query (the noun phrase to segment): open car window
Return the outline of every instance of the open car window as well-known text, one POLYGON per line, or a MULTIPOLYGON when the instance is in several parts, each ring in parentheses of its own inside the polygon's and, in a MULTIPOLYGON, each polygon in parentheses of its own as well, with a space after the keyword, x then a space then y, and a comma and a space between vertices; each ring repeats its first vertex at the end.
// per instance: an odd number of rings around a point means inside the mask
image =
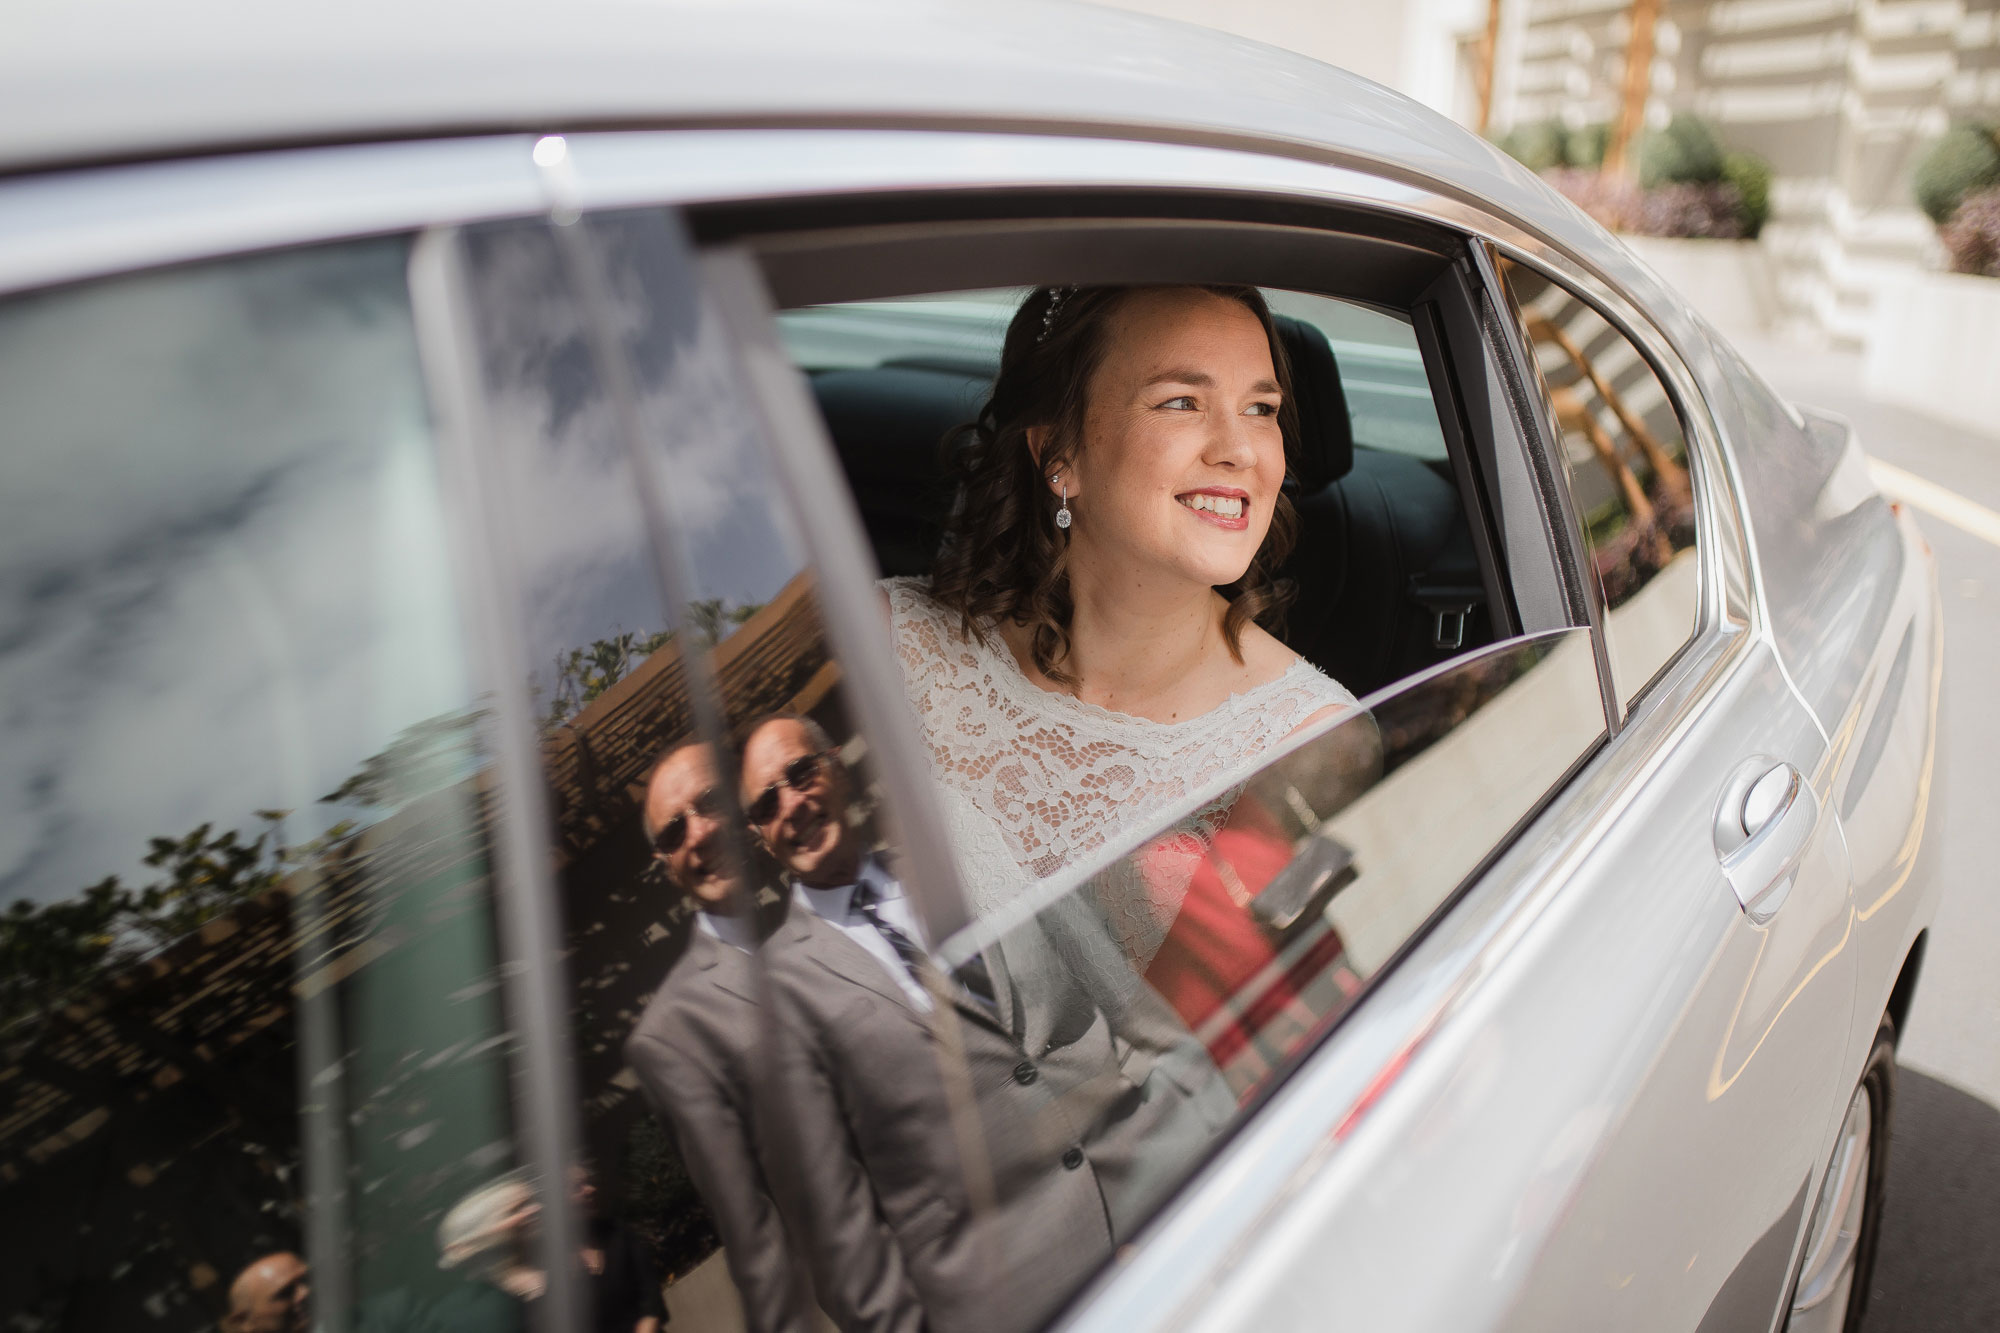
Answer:
MULTIPOLYGON (((747 315, 733 255, 713 254, 698 275, 672 222, 643 211, 595 216, 560 234, 538 223, 470 229, 464 244, 491 396, 517 447, 502 507, 520 521, 522 628, 557 667, 635 634, 632 670, 552 725, 543 747, 556 825, 581 839, 559 872, 576 979, 582 1136, 600 1158, 641 1144, 659 1169, 611 1177, 627 1201, 678 1194, 674 1288, 709 1282, 778 1323, 812 1301, 842 1328, 897 1323, 1038 1327, 1115 1256, 1594 745, 1605 729, 1590 628, 1497 639, 1492 624, 1462 610, 1448 637, 1420 592, 1479 600, 1504 573, 1474 538, 1479 496, 1458 483, 1463 451, 1433 460, 1358 443, 1348 370, 1333 305, 1277 318, 1301 413, 1285 465, 1302 532, 1292 647, 1370 701, 1367 707, 1300 665, 1254 706, 1270 744, 1221 746, 1217 761, 1140 801, 1106 768, 1054 763, 1062 726, 1007 739, 977 775, 940 752, 938 716, 997 680, 936 681, 916 640, 940 624, 911 611, 953 502, 952 435, 980 412, 1019 293, 1004 289, 796 307, 773 327, 747 315), (1075 814, 1064 849, 1031 866, 954 776, 998 782, 1039 761, 1075 814), (509 335, 508 310, 564 310, 565 344, 509 335), (637 494, 629 503, 570 504, 558 479, 637 494), (816 408, 832 444, 781 438, 816 408), (723 324, 745 341, 754 390, 737 377, 723 324), (886 626, 866 573, 890 574, 886 626)), ((1440 334, 1414 316, 1371 326, 1429 336, 1422 402, 1442 432, 1461 429, 1435 363, 1440 334)))
MULTIPOLYGON (((1412 316, 1357 299, 1265 286, 1291 375, 1299 429, 1289 443, 1286 494, 1297 519, 1296 538, 1277 574, 1293 589, 1280 636, 1307 661, 1357 694, 1373 691, 1495 639, 1494 592, 1506 583, 1497 557, 1481 554, 1484 524, 1446 445, 1445 426, 1458 412, 1427 360, 1412 316)), ((806 378, 852 492, 881 575, 922 579, 931 573, 961 479, 957 465, 992 389, 1008 324, 1032 288, 992 288, 799 306, 777 313, 784 352, 806 378)))
MULTIPOLYGON (((796 363, 809 372, 883 366, 957 370, 990 376, 997 371, 1006 325, 1028 289, 1004 288, 892 300, 855 302, 787 310, 779 316, 781 338, 796 363)), ((1309 293, 1265 289, 1272 312, 1310 324, 1324 334, 1341 369, 1355 445, 1441 462, 1447 455, 1417 339, 1408 319, 1353 301, 1309 293)))

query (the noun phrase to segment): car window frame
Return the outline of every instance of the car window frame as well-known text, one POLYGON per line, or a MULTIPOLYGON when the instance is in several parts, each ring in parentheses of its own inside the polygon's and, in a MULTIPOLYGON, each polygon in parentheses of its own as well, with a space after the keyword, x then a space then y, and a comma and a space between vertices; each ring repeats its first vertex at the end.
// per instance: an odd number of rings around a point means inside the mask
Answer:
MULTIPOLYGON (((1590 838, 1552 840, 1544 831, 1554 807, 1565 807, 1572 817, 1588 803, 1591 775, 1604 767, 1602 761, 1613 737, 1612 724, 1631 720, 1616 714, 1600 619, 1592 613, 1580 621, 1590 627, 1606 704, 1606 733, 1598 745, 1584 754, 1482 866, 1466 879, 1384 971, 1385 987, 1370 986, 1370 1022, 1360 1025, 1377 1037, 1396 1026, 1404 996, 1390 989, 1423 989, 1423 979, 1412 972, 1449 937, 1440 924, 1456 924, 1457 934, 1495 932, 1511 917, 1543 908, 1566 877, 1559 873, 1537 875, 1514 869, 1552 860, 1566 861, 1591 844, 1590 838), (1484 900, 1477 911, 1467 911, 1471 897, 1484 900)), ((1321 1084, 1332 1048, 1345 1047, 1350 1055, 1369 1048, 1365 1041, 1346 1041, 1357 1025, 1342 1021, 1260 1105, 1256 1115, 1218 1147, 1208 1163, 1136 1237, 1123 1270, 1114 1265, 1070 1302, 1060 1322, 1077 1327, 1130 1327, 1140 1308, 1150 1308, 1159 1319, 1170 1313, 1169 1291, 1193 1294, 1181 1281, 1169 1281, 1169 1273, 1188 1256, 1172 1236, 1195 1218, 1212 1246, 1220 1176, 1234 1171, 1239 1193, 1244 1162, 1272 1141, 1272 1128, 1301 1113, 1300 1098, 1306 1088, 1321 1084), (1155 1281, 1140 1280, 1133 1256, 1179 1255, 1165 1267, 1150 1263, 1143 1265, 1155 1281)), ((1362 1114, 1418 1047, 1436 1035, 1444 1014, 1435 1008, 1420 1016, 1399 1045, 1377 1052, 1373 1077, 1348 1101, 1340 1132, 1362 1114)), ((818 438, 825 428, 778 342, 771 303, 766 299, 762 315, 769 374, 790 383, 790 416, 818 438)), ((1740 625, 1745 617, 1728 614, 1737 604, 1705 551, 1703 567, 1703 621, 1740 625)), ((1686 678, 1705 684, 1715 679, 1716 660, 1699 674, 1692 642, 1674 660, 1686 678)), ((1581 530, 1571 521, 1556 522, 1553 511, 1544 516, 1552 541, 1566 535, 1576 558, 1581 561, 1581 530)), ((727 259, 745 290, 754 290, 753 260, 740 253, 727 259)), ((824 480, 841 478, 828 440, 820 439, 816 453, 824 480)), ((1517 348, 1501 331, 1488 327, 1487 346, 1496 354, 1511 355, 1517 348)), ((857 522, 849 534, 853 554, 865 568, 873 563, 857 522)), ((1467 232, 1468 244, 1490 270, 1489 237, 1467 232)), ((1474 973, 1469 970, 1452 977, 1447 989, 1455 993, 1472 984, 1474 973)), ((1569 514, 1566 483, 1556 493, 1561 514, 1569 514)), ((1710 650, 1729 648, 1726 640, 1703 641, 1710 650)), ((1283 1193, 1283 1184, 1271 1177, 1272 1198, 1283 1193)), ((1323 1125, 1324 1102, 1309 1113, 1323 1125)), ((1356 1066, 1344 1059, 1338 1062, 1352 1075, 1356 1066)), ((1715 497, 1704 488, 1702 500, 1712 505, 1715 497)), ((1697 430, 1688 429, 1691 455, 1697 430)), ((1649 688, 1648 695, 1664 695, 1669 691, 1649 688)), ((1596 581, 1582 580, 1583 589, 1596 581)))
POLYGON ((1567 526, 1580 560, 1589 558, 1575 508, 1552 401, 1535 361, 1524 318, 1495 260, 1502 257, 1524 266, 1568 293, 1628 342, 1654 376, 1681 426, 1693 491, 1699 597, 1695 622, 1688 636, 1652 675, 1632 688, 1630 704, 1620 704, 1611 671, 1602 585, 1594 578, 1582 579, 1593 622, 1600 627, 1607 706, 1617 733, 1648 712, 1650 702, 1700 643, 1753 627, 1756 604, 1744 582, 1751 562, 1741 510, 1722 452, 1719 429, 1693 374, 1659 329, 1626 300, 1605 300, 1607 293, 1588 291, 1543 258, 1489 240, 1482 240, 1482 279, 1496 311, 1513 360, 1527 374, 1535 430, 1550 458, 1568 516, 1567 526))
MULTIPOLYGON (((715 293, 752 366, 772 438, 788 472, 812 556, 829 573, 827 590, 873 572, 873 554, 816 403, 781 342, 773 301, 758 256, 738 238, 710 243, 704 261, 715 293), (830 575, 835 563, 846 569, 841 578, 830 575), (830 492, 841 498, 835 506, 823 501, 830 492)), ((1270 1108, 1302 1082, 1329 1047, 1341 1042, 1365 1002, 1373 1019, 1379 983, 1399 977, 1409 960, 1423 950, 1440 922, 1451 917, 1497 863, 1507 858, 1551 806, 1565 801, 1576 778, 1598 758, 1611 736, 1608 714, 1599 714, 1603 731, 1535 801, 1521 819, 1447 895, 1371 978, 1364 995, 1257 1094, 1250 1117, 1213 1145, 1203 1164, 1133 1242, 1139 1247, 1171 1222, 1178 1208, 1234 1154, 1270 1108)), ((1477 334, 1452 336, 1435 328, 1422 342, 1457 475, 1470 456, 1453 435, 1452 414, 1464 432, 1461 385, 1436 377, 1429 359, 1441 355, 1448 365, 1471 359, 1479 364, 1460 373, 1489 377, 1510 349, 1483 321, 1477 334)), ((1601 693, 1608 678, 1601 630, 1579 607, 1582 587, 1572 584, 1563 590, 1570 607, 1567 628, 1588 633, 1601 693)), ((1552 559, 1563 534, 1577 531, 1563 519, 1565 495, 1540 490, 1537 516, 1552 559)), ((1064 1319, 1094 1312, 1100 1286, 1119 1280, 1116 1265, 1066 1303, 1064 1319)), ((1465 660, 1455 659, 1390 684, 1377 697, 1413 688, 1465 660)), ((1536 443, 1513 395, 1502 395, 1527 450, 1536 443)), ((1392 1073, 1429 1029, 1422 1029, 1376 1073, 1392 1073)), ((1348 1122, 1367 1109, 1366 1091, 1348 1104, 1348 1122)), ((1467 306, 1484 290, 1459 278, 1467 306)), ((1458 265, 1447 265, 1427 294, 1453 276, 1458 265)), ((1498 636, 1481 653, 1524 636, 1498 636)))
MULTIPOLYGON (((1583 757, 1487 865, 1470 877, 1371 992, 1366 1022, 1343 1022, 1139 1235, 1124 1258, 1071 1301, 1060 1323, 1075 1328, 1128 1328, 1181 1318, 1225 1261, 1248 1259, 1240 1238, 1254 1236, 1255 1222, 1293 1193, 1298 1172, 1322 1164, 1339 1139, 1394 1082, 1420 1048, 1444 1041, 1447 1017, 1504 958, 1508 943, 1559 895, 1568 880, 1566 868, 1584 855, 1619 804, 1610 798, 1634 775, 1635 747, 1623 747, 1622 762, 1607 742, 1583 757), (1218 1234, 1238 1241, 1216 1246, 1218 1234)), ((1734 566, 1703 550, 1703 627, 1720 631, 1685 646, 1669 673, 1649 687, 1643 704, 1664 725, 1685 725, 1689 714, 1739 658, 1748 619, 1747 558, 1740 546, 1741 531, 1733 521, 1703 528, 1739 541, 1734 566)), ((1712 422, 1688 422, 1689 451, 1715 448, 1712 422)), ((1594 284, 1559 264, 1549 264, 1569 288, 1590 293, 1594 284)), ((1711 512, 1721 503, 1713 485, 1702 485, 1698 500, 1711 512)), ((809 397, 794 401, 809 425, 822 430, 809 397)), ((1469 229, 1475 249, 1496 244, 1495 235, 1469 229)), ((1568 522, 1552 530, 1569 536, 1580 552, 1580 530, 1568 522)), ((1504 251, 1538 256, 1516 236, 1504 251)), ((1593 640, 1602 652, 1602 631, 1592 616, 1593 640)), ((1692 379, 1676 359, 1682 392, 1692 379)), ((1600 664, 1600 682, 1610 692, 1608 664, 1600 664)), ((1706 452, 1697 467, 1722 470, 1706 452)), ((1637 714, 1617 718, 1628 728, 1637 714)))

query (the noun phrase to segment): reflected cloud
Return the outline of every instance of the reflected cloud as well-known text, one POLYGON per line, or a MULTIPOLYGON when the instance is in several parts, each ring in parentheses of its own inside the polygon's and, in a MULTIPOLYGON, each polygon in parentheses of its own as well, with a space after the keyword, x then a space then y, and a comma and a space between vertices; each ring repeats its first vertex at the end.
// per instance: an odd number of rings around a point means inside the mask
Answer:
POLYGON ((261 807, 293 808, 287 840, 306 841, 331 821, 312 807, 397 730, 461 704, 466 693, 424 405, 404 293, 402 244, 384 242, 122 279, 35 298, 0 311, 0 395, 10 407, 9 481, 0 524, 0 692, 11 704, 0 720, 0 895, 49 899, 136 868, 150 836, 207 822, 233 829, 261 807))

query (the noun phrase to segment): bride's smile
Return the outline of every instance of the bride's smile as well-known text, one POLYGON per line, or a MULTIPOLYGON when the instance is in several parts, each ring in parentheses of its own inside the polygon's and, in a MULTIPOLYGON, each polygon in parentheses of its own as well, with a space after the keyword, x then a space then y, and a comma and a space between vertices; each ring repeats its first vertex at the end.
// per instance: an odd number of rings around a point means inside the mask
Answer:
POLYGON ((1180 503, 1205 521, 1232 531, 1246 531, 1250 522, 1246 512, 1250 502, 1249 494, 1236 488, 1211 487, 1185 493, 1176 497, 1180 503))

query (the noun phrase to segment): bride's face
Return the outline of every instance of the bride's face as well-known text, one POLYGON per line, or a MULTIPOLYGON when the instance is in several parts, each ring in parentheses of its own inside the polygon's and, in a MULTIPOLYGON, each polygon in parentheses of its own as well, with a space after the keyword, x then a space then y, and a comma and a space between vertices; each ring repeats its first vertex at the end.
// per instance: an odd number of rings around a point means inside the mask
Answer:
POLYGON ((1097 566, 1130 578, 1218 586, 1240 579, 1265 539, 1286 469, 1278 412, 1281 396, 1265 330, 1253 312, 1234 300, 1195 289, 1148 289, 1128 296, 1110 313, 1103 356, 1087 388, 1082 447, 1061 471, 1075 512, 1071 532, 1073 572, 1088 576, 1097 566))

